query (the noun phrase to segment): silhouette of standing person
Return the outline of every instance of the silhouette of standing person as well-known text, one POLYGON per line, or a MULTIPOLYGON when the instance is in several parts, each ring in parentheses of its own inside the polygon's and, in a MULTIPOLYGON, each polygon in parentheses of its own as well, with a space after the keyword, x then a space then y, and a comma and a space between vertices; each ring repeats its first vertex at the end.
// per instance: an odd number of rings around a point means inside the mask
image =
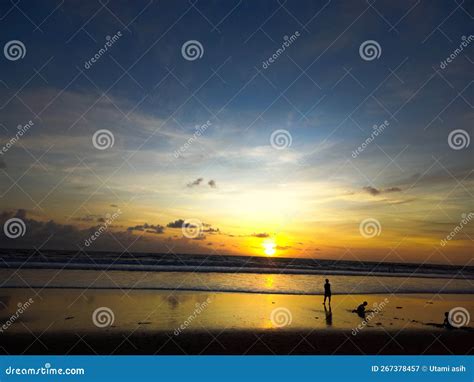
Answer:
POLYGON ((323 304, 325 305, 326 303, 326 299, 330 300, 329 301, 329 306, 331 303, 331 284, 330 284, 328 279, 324 280, 326 281, 324 285, 324 300, 323 304))

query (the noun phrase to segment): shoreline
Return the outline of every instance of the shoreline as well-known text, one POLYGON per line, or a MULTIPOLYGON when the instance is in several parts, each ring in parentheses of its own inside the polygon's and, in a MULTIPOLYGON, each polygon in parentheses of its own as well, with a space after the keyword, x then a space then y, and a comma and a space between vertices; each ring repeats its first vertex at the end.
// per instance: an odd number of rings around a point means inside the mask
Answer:
MULTIPOLYGON (((229 289, 223 289, 189 288, 155 287, 135 287, 131 288, 118 286, 110 287, 91 286, 86 288, 88 290, 107 291, 107 290, 128 291, 126 292, 141 291, 168 292, 172 291, 181 292, 206 292, 232 294, 250 294, 273 295, 304 296, 320 296, 324 297, 324 292, 312 292, 270 291, 235 290, 229 289)), ((14 286, 0 287, 0 291, 3 289, 19 289, 42 290, 84 290, 85 288, 81 286, 69 286, 65 287, 61 286, 40 286, 30 285, 29 287, 21 286, 14 286)), ((370 292, 366 292, 362 293, 358 292, 352 293, 332 293, 332 296, 342 296, 349 295, 353 296, 362 295, 390 295, 390 293, 370 292)), ((474 295, 474 290, 473 292, 462 290, 450 292, 437 292, 437 294, 445 296, 454 295, 474 295)), ((430 294, 432 293, 421 291, 404 291, 397 293, 401 295, 411 295, 430 294)))

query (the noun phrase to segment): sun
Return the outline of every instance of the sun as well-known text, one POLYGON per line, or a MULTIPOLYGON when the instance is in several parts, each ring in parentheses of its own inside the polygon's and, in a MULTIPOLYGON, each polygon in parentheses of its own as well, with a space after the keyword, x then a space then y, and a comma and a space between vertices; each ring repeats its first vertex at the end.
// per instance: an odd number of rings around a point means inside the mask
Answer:
POLYGON ((276 244, 272 241, 265 241, 267 242, 263 242, 264 251, 265 255, 270 256, 271 256, 275 255, 276 251, 276 244))

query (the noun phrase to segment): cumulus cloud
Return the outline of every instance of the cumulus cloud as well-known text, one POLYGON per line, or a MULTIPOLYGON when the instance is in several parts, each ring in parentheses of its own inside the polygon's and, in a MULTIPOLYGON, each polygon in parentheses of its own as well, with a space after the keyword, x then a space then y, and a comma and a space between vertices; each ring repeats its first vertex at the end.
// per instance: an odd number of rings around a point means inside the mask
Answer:
POLYGON ((24 222, 26 229, 24 235, 14 239, 7 237, 1 229, 0 236, 0 248, 22 248, 31 249, 40 247, 46 250, 72 250, 77 251, 79 247, 89 251, 116 251, 121 254, 126 247, 131 252, 146 252, 155 253, 168 251, 171 242, 174 250, 178 253, 208 253, 208 248, 206 244, 204 235, 200 236, 197 241, 184 239, 180 235, 175 238, 164 235, 142 235, 138 237, 132 232, 141 230, 157 234, 163 233, 165 227, 158 225, 144 224, 118 230, 118 227, 109 226, 104 230, 102 224, 97 224, 84 228, 69 224, 62 224, 52 220, 42 221, 35 217, 30 217, 31 213, 23 209, 13 211, 9 210, 0 211, 0 227, 4 227, 5 221, 15 216, 24 222), (85 241, 97 232, 101 232, 100 236, 89 246, 85 246, 85 241))
POLYGON ((397 187, 393 187, 385 189, 378 189, 374 187, 370 186, 366 186, 362 188, 364 189, 363 190, 373 196, 376 196, 385 193, 401 192, 402 191, 401 188, 397 187))
POLYGON ((197 179, 187 184, 188 189, 189 188, 192 188, 198 186, 202 183, 204 179, 202 178, 197 178, 197 179))
POLYGON ((367 186, 363 187, 363 190, 370 194, 374 196, 378 195, 382 192, 380 190, 375 188, 371 186, 367 186))
POLYGON ((182 228, 183 224, 184 224, 184 220, 183 219, 179 219, 169 223, 167 225, 168 228, 182 228))
MULTIPOLYGON (((204 178, 197 178, 197 179, 187 184, 186 187, 191 188, 197 187, 204 183, 204 178)), ((207 182, 207 183, 209 187, 213 188, 217 188, 217 185, 215 180, 212 179, 207 182)))
POLYGON ((202 230, 202 232, 204 232, 212 234, 220 233, 220 232, 219 228, 212 228, 212 227, 208 225, 207 227, 202 230))
POLYGON ((400 192, 402 191, 401 188, 397 187, 390 187, 392 188, 385 189, 384 192, 387 193, 396 192, 400 192))
POLYGON ((146 223, 142 224, 144 225, 140 225, 132 226, 127 228, 128 231, 145 231, 149 233, 159 234, 163 234, 164 232, 164 226, 157 224, 159 225, 154 225, 146 223))
MULTIPOLYGON (((204 233, 215 234, 219 234, 220 232, 219 228, 214 228, 210 225, 212 224, 205 223, 201 223, 201 232, 204 233)), ((182 228, 185 224, 185 220, 183 219, 178 219, 174 221, 169 223, 168 223, 166 227, 171 228, 182 228)), ((194 227, 194 225, 186 222, 186 226, 194 227)))
POLYGON ((250 236, 260 238, 267 238, 271 236, 267 233, 254 233, 250 236))

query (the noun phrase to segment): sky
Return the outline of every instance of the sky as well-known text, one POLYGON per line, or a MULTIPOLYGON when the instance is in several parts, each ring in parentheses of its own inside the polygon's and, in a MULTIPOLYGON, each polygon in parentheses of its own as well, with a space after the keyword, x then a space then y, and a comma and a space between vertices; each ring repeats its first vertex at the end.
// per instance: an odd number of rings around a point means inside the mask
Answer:
POLYGON ((3 2, 0 6, 3 54, 0 58, 0 221, 4 227, 0 240, 1 248, 62 249, 97 251, 223 254, 472 265, 474 227, 473 122, 474 118, 473 53, 473 6, 467 3, 411 1, 297 1, 144 1, 71 1, 3 2), (20 222, 20 235, 7 230, 12 218, 20 222))

